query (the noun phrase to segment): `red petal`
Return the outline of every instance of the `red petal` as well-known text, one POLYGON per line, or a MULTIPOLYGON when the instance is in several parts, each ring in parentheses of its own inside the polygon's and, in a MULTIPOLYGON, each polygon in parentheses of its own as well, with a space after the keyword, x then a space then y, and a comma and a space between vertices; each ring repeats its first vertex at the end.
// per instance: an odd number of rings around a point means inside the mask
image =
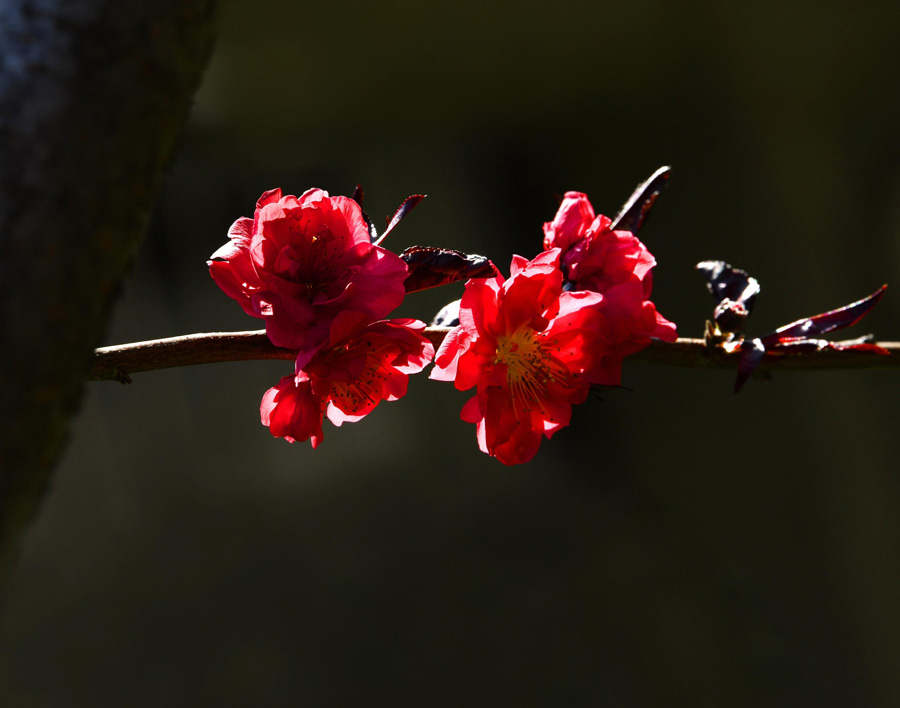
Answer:
POLYGON ((290 442, 301 441, 312 438, 313 447, 317 446, 322 438, 322 404, 320 399, 313 395, 307 382, 296 384, 293 376, 282 378, 278 385, 268 390, 262 398, 260 410, 262 424, 267 426, 275 437, 283 437, 290 442))
POLYGON ((544 224, 544 249, 561 248, 564 252, 578 240, 583 238, 595 217, 593 207, 585 194, 571 191, 566 193, 553 221, 544 224))
POLYGON ((282 197, 282 192, 280 188, 276 188, 265 192, 261 195, 256 204, 256 209, 257 211, 267 204, 279 201, 282 197))

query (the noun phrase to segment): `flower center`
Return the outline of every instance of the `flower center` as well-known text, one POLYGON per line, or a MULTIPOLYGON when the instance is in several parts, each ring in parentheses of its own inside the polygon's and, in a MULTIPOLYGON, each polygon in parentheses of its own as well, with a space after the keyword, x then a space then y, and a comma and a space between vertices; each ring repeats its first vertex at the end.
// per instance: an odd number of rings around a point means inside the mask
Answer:
POLYGON ((386 363, 396 356, 396 348, 388 342, 379 342, 367 337, 359 339, 334 348, 324 356, 323 361, 327 361, 332 372, 331 385, 328 398, 344 413, 353 415, 370 409, 385 397, 383 389, 391 373, 386 363))
POLYGON ((304 286, 311 300, 319 292, 326 291, 345 277, 345 269, 341 267, 335 247, 319 235, 302 244, 290 244, 283 249, 276 266, 283 276, 295 283, 304 286))
POLYGON ((507 382, 514 400, 520 404, 541 399, 546 390, 546 384, 557 381, 565 381, 568 373, 564 366, 542 345, 547 343, 541 341, 535 329, 525 326, 508 335, 502 335, 497 338, 497 345, 494 363, 506 364, 507 370, 507 382))

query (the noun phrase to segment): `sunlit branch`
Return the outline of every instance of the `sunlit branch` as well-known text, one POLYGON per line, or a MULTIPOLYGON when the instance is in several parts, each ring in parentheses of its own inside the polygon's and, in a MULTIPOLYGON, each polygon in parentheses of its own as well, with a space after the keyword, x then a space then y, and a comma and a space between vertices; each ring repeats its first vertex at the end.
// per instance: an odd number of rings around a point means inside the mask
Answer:
MULTIPOLYGON (((202 364, 256 360, 293 360, 297 352, 272 345, 263 330, 237 332, 205 333, 105 347, 95 350, 95 364, 89 380, 113 380, 130 383, 130 375, 147 371, 202 364)), ((763 363, 766 368, 776 369, 807 370, 885 368, 900 368, 900 342, 878 342, 879 346, 891 352, 891 357, 868 351, 824 349, 820 351, 767 356, 763 363)), ((673 343, 654 341, 643 350, 627 357, 626 363, 646 363, 658 365, 700 368, 737 368, 738 355, 728 354, 719 349, 709 349, 703 339, 682 338, 673 343)), ((442 327, 428 327, 424 333, 437 348, 450 329, 442 327)))

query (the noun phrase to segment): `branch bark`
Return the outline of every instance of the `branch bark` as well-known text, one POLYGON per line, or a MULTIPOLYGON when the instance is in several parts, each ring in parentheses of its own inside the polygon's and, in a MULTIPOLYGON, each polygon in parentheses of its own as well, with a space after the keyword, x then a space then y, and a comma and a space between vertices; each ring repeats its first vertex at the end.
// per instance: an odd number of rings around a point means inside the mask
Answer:
MULTIPOLYGON (((197 334, 100 348, 96 350, 91 380, 116 380, 128 384, 131 374, 168 368, 203 364, 255 360, 293 360, 298 352, 273 346, 263 330, 197 334)), ((900 342, 880 342, 879 345, 891 352, 892 357, 866 351, 850 350, 841 351, 831 350, 768 356, 764 361, 766 368, 789 369, 808 369, 900 368, 900 342)), ((673 343, 654 341, 645 349, 628 357, 628 362, 698 368, 737 368, 739 355, 726 353, 718 349, 710 351, 703 339, 682 338, 673 343)), ((428 327, 424 334, 438 347, 450 329, 445 327, 428 327)))
POLYGON ((4 345, 0 349, 0 580, 4 576, 23 528, 36 512, 92 365, 92 351, 103 335, 110 307, 141 237, 165 167, 188 116, 191 101, 212 46, 214 0, 10 0, 0 4, 0 336, 4 345))

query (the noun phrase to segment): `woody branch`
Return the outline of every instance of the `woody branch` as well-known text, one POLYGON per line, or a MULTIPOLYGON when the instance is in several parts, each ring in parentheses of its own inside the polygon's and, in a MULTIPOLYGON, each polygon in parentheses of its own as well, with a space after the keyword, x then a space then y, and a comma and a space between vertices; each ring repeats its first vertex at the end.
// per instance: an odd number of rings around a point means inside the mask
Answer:
MULTIPOLYGON (((96 349, 90 380, 116 380, 129 383, 131 374, 176 367, 215 363, 257 360, 293 360, 298 352, 272 345, 263 329, 251 331, 194 334, 106 347, 96 349)), ((627 357, 629 362, 669 366, 700 368, 737 368, 738 354, 729 354, 718 348, 710 348, 703 339, 681 338, 671 343, 654 340, 643 350, 627 357)), ((767 355, 764 361, 766 368, 789 370, 827 370, 881 368, 900 368, 900 356, 884 356, 870 351, 824 349, 810 352, 767 355)), ((424 333, 437 348, 451 328, 443 327, 428 327, 424 333)), ((900 342, 877 342, 894 355, 900 354, 900 342)))

